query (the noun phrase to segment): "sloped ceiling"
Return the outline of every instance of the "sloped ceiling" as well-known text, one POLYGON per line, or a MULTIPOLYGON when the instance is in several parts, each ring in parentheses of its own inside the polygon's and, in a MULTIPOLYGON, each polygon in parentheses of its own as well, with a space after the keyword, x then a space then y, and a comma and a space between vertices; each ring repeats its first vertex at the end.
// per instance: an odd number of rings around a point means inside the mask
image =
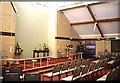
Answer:
POLYGON ((100 2, 92 4, 90 4, 84 5, 86 4, 77 7, 65 9, 61 10, 65 15, 75 30, 79 35, 79 36, 83 38, 86 37, 99 37, 103 38, 107 37, 112 38, 110 37, 116 36, 114 37, 120 36, 119 26, 120 20, 120 14, 118 12, 119 8, 120 10, 120 5, 118 1, 114 2, 100 2))

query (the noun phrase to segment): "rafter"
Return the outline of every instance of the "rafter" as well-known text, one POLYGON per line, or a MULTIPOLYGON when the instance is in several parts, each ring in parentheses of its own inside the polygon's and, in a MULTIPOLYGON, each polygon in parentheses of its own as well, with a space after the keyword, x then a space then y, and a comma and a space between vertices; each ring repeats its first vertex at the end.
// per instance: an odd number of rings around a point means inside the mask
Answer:
POLYGON ((102 37, 104 37, 104 36, 97 22, 95 17, 94 16, 92 11, 90 7, 88 6, 90 5, 86 5, 86 6, 88 10, 91 15, 92 19, 93 17, 94 22, 96 22, 97 24, 96 25, 102 37))
MULTIPOLYGON (((97 22, 111 22, 116 21, 120 21, 120 18, 109 18, 105 19, 101 19, 95 21, 97 22)), ((69 24, 73 25, 86 24, 96 23, 93 21, 86 21, 82 22, 76 22, 71 23, 69 24)))
POLYGON ((69 23, 72 25, 84 24, 90 24, 95 22, 93 21, 86 21, 82 22, 77 22, 69 23))
POLYGON ((111 18, 107 19, 103 19, 95 20, 98 22, 111 22, 116 21, 120 21, 120 18, 111 18))

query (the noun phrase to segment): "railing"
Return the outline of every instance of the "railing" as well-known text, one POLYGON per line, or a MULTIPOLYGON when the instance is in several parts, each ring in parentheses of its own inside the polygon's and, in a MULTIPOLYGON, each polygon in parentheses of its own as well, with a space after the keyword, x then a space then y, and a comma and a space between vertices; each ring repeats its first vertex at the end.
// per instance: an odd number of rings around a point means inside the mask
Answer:
POLYGON ((71 60, 72 58, 72 61, 74 56, 76 61, 76 59, 83 59, 82 56, 83 58, 83 52, 79 52, 79 53, 70 54, 71 60), (78 54, 78 58, 77 57, 78 54))
POLYGON ((47 59, 47 61, 46 61, 46 67, 50 63, 48 62, 50 58, 53 58, 49 56, 46 56, 46 57, 27 58, 27 59, 13 59, 13 58, 8 58, 8 59, 0 59, 1 62, 3 62, 3 65, 8 64, 6 63, 4 64, 4 62, 9 62, 9 64, 16 64, 19 65, 21 61, 23 61, 23 71, 26 71, 26 70, 31 70, 36 68, 39 68, 42 67, 42 59, 47 59), (28 68, 26 69, 26 66, 27 66, 27 61, 31 61, 32 63, 30 65, 31 68, 28 68), (37 67, 35 66, 35 62, 38 62, 39 63, 39 66, 37 67), (32 65, 31 65, 32 64, 32 65))

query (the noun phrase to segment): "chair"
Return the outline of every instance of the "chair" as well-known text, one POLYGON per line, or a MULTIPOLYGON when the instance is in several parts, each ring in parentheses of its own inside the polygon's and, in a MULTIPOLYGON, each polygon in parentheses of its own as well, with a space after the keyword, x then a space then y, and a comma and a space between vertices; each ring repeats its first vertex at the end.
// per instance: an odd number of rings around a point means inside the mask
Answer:
POLYGON ((74 81, 79 80, 80 76, 81 69, 80 68, 76 68, 71 76, 66 77, 61 79, 61 81, 74 81))
POLYGON ((96 80, 99 81, 108 81, 119 80, 119 77, 117 76, 120 76, 120 67, 118 65, 118 67, 113 69, 105 75, 101 77, 98 79, 96 80))
POLYGON ((81 67, 85 67, 87 60, 85 59, 84 58, 81 64, 81 67))
POLYGON ((102 71, 105 67, 104 66, 106 59, 103 59, 99 61, 100 63, 99 64, 98 71, 100 71, 102 77, 103 72, 102 74, 102 71))
POLYGON ((70 63, 69 72, 72 72, 73 74, 74 69, 75 71, 76 61, 73 61, 70 63))
POLYGON ((18 73, 20 75, 20 79, 23 79, 22 68, 23 67, 10 67, 10 72, 13 73, 18 73))
POLYGON ((60 74, 61 66, 62 65, 58 64, 56 66, 55 64, 53 71, 49 73, 43 74, 43 79, 44 81, 44 77, 51 78, 51 80, 52 82, 52 78, 55 76, 59 76, 58 77, 60 81, 60 74))
POLYGON ((25 74, 24 79, 24 81, 41 81, 40 76, 40 74, 25 74))
POLYGON ((95 63, 94 69, 94 73, 92 74, 96 74, 96 78, 98 75, 98 73, 100 65, 100 61, 96 62, 98 63, 95 63))
POLYGON ((79 59, 76 63, 76 68, 80 68, 80 67, 82 63, 81 59, 80 61, 79 59))
POLYGON ((95 64, 94 62, 90 64, 87 74, 88 74, 88 80, 90 75, 93 79, 94 76, 93 76, 95 64))
POLYGON ((114 79, 115 69, 114 69, 107 75, 106 80, 107 81, 112 81, 114 79))
POLYGON ((3 77, 6 73, 6 71, 5 67, 1 67, 0 70, 1 71, 3 72, 1 73, 3 77))
MULTIPOLYGON (((80 76, 82 79, 84 76, 86 81, 86 77, 88 74, 87 75, 89 67, 87 64, 85 67, 82 67, 81 76, 80 76)), ((83 80, 84 80, 84 79, 83 78, 83 80)))
POLYGON ((0 79, 2 82, 4 75, 5 77, 6 71, 5 67, 0 67, 0 79))
POLYGON ((99 70, 100 65, 100 61, 102 60, 98 61, 95 65, 95 66, 94 70, 95 72, 99 70))
POLYGON ((120 66, 118 66, 115 68, 113 80, 120 80, 120 66))
POLYGON ((17 73, 6 73, 4 77, 3 76, 3 81, 20 81, 20 75, 17 73))
POLYGON ((100 67, 101 70, 104 69, 104 72, 107 73, 105 69, 105 68, 107 65, 108 59, 107 58, 103 60, 103 64, 102 61, 100 67))
POLYGON ((69 62, 65 62, 67 63, 64 63, 61 69, 60 74, 63 75, 61 74, 66 74, 67 77, 68 75, 69 70, 68 72, 69 64, 69 62))
POLYGON ((87 58, 86 63, 85 65, 89 65, 90 63, 90 59, 88 59, 87 58))

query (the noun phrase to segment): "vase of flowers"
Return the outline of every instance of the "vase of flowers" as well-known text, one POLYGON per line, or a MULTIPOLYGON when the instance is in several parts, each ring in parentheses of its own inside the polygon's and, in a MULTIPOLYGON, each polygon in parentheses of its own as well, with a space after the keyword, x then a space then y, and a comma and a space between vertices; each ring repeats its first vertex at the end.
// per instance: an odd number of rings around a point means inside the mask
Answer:
POLYGON ((65 45, 67 46, 65 48, 67 57, 69 57, 69 52, 70 48, 69 45, 65 45))
POLYGON ((18 60, 21 54, 22 54, 23 50, 20 43, 18 41, 15 47, 15 53, 14 53, 16 56, 18 60))

